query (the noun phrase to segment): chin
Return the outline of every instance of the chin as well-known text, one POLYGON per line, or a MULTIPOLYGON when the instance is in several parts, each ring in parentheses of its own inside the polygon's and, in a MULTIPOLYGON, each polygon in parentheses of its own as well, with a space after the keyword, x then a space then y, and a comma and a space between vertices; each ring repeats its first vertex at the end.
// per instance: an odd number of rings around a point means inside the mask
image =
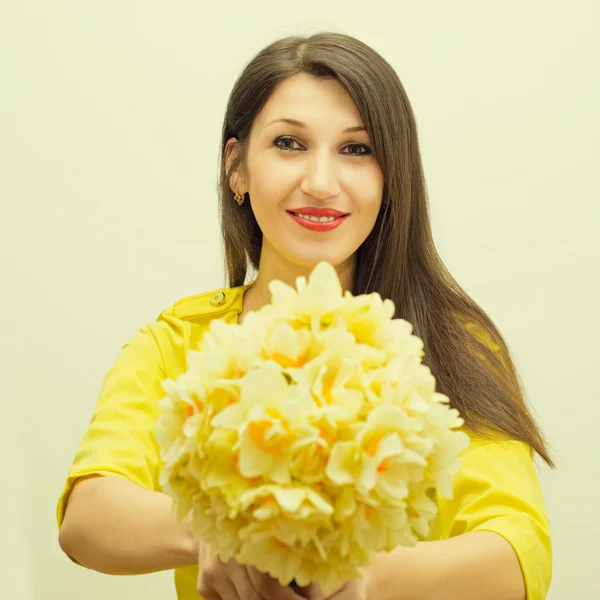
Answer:
POLYGON ((350 255, 340 252, 329 252, 321 250, 322 251, 307 254, 306 252, 299 255, 290 255, 289 260, 303 269, 311 270, 319 263, 324 261, 330 263, 332 266, 337 267, 347 261, 352 256, 352 252, 350 255))

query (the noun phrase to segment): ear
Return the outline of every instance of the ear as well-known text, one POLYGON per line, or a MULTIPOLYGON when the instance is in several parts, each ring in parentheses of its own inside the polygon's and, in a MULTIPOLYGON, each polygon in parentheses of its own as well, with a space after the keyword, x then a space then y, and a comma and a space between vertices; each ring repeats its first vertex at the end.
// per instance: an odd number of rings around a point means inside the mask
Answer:
POLYGON ((229 184, 232 191, 237 192, 241 194, 245 193, 245 182, 238 172, 231 172, 231 165, 239 149, 236 138, 230 138, 226 145, 225 153, 226 173, 229 177, 229 184))

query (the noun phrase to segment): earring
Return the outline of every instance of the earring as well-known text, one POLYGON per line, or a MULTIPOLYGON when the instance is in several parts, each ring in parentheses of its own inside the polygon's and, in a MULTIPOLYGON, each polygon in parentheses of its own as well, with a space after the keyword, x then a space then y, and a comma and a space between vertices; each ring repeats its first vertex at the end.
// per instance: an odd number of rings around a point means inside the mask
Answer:
POLYGON ((242 196, 238 193, 237 192, 234 194, 234 198, 237 203, 241 206, 244 202, 244 196, 242 196))

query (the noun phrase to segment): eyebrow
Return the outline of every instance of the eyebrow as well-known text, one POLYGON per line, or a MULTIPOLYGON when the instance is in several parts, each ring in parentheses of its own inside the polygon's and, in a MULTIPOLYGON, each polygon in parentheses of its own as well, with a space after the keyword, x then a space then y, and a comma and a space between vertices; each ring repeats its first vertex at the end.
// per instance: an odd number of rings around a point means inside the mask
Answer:
MULTIPOLYGON (((296 126, 303 128, 309 127, 303 122, 295 119, 287 118, 281 118, 270 122, 265 127, 265 128, 275 123, 280 122, 284 122, 296 126)), ((354 126, 343 129, 343 133, 351 133, 361 131, 366 131, 366 128, 362 126, 354 126)))

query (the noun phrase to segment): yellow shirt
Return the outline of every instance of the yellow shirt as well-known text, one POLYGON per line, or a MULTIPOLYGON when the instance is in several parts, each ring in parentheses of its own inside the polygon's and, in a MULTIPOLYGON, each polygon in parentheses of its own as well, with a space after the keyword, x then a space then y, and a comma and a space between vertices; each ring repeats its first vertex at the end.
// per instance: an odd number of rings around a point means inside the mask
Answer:
MULTIPOLYGON (((76 480, 89 474, 122 475, 145 489, 160 491, 159 476, 162 465, 154 431, 160 412, 157 402, 166 395, 160 383, 166 378, 176 379, 186 370, 187 351, 197 348, 212 319, 219 318, 234 324, 242 308, 247 285, 184 298, 160 314, 157 321, 140 329, 123 348, 104 379, 91 422, 83 436, 58 502, 57 517, 59 529, 62 523, 68 497, 76 480)), ((551 576, 552 556, 548 518, 533 461, 533 452, 526 444, 514 441, 500 443, 474 439, 462 458, 462 467, 455 477, 453 500, 438 499, 439 514, 434 521, 429 539, 447 538, 475 530, 489 530, 502 535, 513 547, 519 559, 525 579, 528 600, 545 599, 551 576)), ((193 566, 174 570, 178 600, 196 600, 200 597, 196 591, 198 568, 193 566)))

